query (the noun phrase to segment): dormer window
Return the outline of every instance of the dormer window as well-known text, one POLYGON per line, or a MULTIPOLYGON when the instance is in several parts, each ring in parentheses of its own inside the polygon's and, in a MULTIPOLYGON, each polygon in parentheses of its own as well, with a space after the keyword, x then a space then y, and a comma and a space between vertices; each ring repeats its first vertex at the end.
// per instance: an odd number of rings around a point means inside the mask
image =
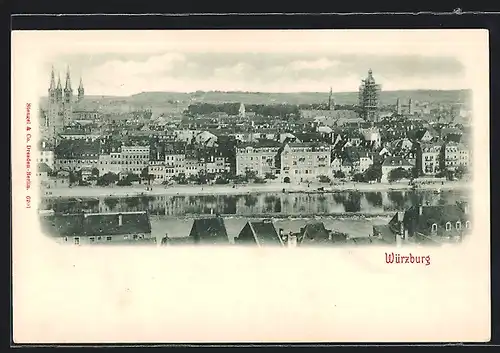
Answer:
POLYGON ((466 221, 465 226, 468 230, 469 229, 472 227, 470 225, 470 221, 466 221))
POLYGON ((432 232, 436 232, 437 230, 437 224, 435 223, 433 224, 432 224, 431 228, 432 232))
POLYGON ((451 229, 451 222, 447 222, 445 228, 446 226, 446 231, 450 231, 451 229))
POLYGON ((456 224, 456 229, 459 230, 462 228, 462 225, 460 221, 457 221, 456 224))

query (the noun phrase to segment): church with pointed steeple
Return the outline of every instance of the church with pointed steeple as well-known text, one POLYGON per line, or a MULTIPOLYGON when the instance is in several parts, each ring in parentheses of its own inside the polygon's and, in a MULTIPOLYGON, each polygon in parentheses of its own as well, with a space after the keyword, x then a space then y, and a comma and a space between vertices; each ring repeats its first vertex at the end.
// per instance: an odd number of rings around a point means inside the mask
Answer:
POLYGON ((43 125, 49 136, 54 137, 73 121, 73 112, 75 104, 82 101, 84 97, 84 90, 82 78, 80 80, 80 84, 78 88, 78 97, 75 99, 71 81, 71 76, 69 67, 67 66, 64 89, 62 85, 60 75, 58 75, 57 83, 56 85, 54 68, 52 67, 48 92, 48 102, 43 125))

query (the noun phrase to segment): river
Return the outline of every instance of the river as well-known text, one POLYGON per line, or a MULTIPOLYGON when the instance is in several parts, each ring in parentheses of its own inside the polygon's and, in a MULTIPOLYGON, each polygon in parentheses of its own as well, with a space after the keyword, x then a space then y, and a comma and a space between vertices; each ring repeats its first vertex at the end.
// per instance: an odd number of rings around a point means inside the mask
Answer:
POLYGON ((230 237, 236 237, 248 219, 272 217, 276 219, 276 226, 288 231, 297 231, 311 219, 316 219, 324 222, 327 228, 345 232, 353 236, 366 236, 371 233, 373 224, 385 224, 396 211, 403 211, 413 205, 431 205, 450 204, 468 198, 465 190, 449 190, 438 193, 430 190, 414 191, 403 191, 371 192, 356 192, 350 191, 320 194, 294 193, 268 193, 237 195, 159 196, 79 198, 50 198, 42 199, 40 208, 66 213, 85 212, 147 211, 151 214, 152 234, 160 239, 168 229, 169 236, 187 236, 193 223, 193 218, 221 214, 225 219, 226 226, 230 237))

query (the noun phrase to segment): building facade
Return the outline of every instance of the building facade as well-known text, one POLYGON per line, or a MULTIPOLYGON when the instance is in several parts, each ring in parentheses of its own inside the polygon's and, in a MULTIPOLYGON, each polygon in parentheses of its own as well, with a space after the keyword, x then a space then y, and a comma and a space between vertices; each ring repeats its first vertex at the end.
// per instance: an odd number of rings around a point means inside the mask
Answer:
POLYGON ((450 170, 454 170, 460 166, 467 168, 469 167, 469 152, 465 145, 460 143, 453 142, 449 142, 444 145, 442 156, 442 161, 441 165, 443 165, 445 169, 450 170))
POLYGON ((122 146, 121 149, 122 173, 131 173, 135 174, 140 175, 144 168, 148 167, 149 163, 150 155, 150 146, 122 146))
POLYGON ((312 182, 317 181, 317 177, 321 175, 327 176, 331 176, 331 147, 328 145, 323 145, 312 143, 286 143, 279 149, 277 156, 277 166, 281 181, 285 183, 312 182))
POLYGON ((280 147, 280 145, 276 143, 271 143, 267 144, 261 143, 263 144, 248 145, 244 145, 236 147, 236 175, 244 175, 247 170, 255 171, 259 177, 263 177, 268 173, 275 175, 277 170, 275 160, 280 147))
POLYGON ((421 170, 424 175, 433 175, 437 173, 440 169, 440 165, 441 145, 437 144, 426 143, 421 145, 421 170))

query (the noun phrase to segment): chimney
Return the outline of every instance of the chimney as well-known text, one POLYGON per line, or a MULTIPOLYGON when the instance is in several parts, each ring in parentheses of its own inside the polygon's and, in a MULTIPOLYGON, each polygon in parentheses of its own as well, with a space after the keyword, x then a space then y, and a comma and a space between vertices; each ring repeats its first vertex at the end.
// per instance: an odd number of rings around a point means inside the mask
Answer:
POLYGON ((119 226, 122 226, 123 224, 122 214, 119 214, 118 219, 119 226))

